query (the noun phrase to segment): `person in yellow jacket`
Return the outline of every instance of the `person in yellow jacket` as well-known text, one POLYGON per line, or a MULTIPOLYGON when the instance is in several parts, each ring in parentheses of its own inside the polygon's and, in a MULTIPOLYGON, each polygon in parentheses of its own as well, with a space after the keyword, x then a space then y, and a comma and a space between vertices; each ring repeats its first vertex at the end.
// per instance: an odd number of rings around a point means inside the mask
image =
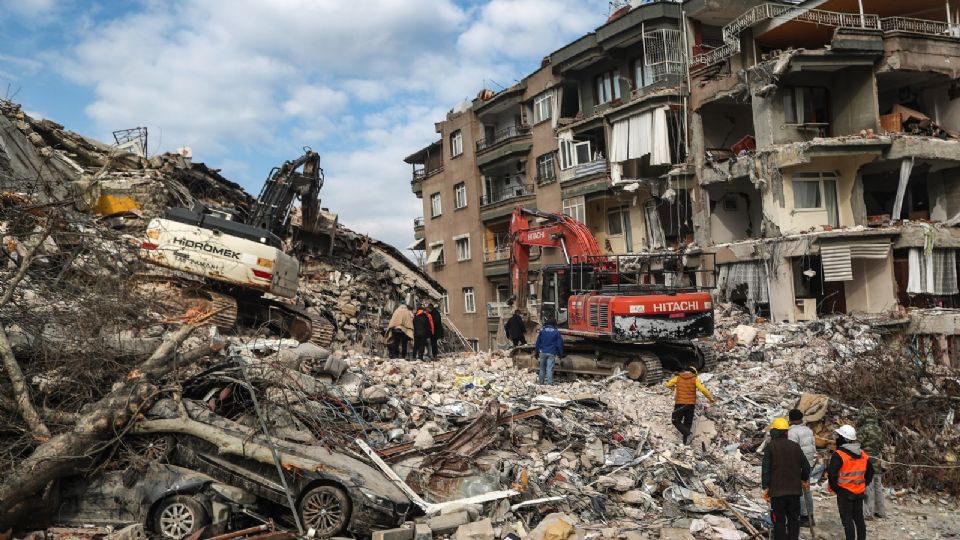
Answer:
POLYGON ((701 392, 711 403, 715 403, 715 398, 698 378, 696 369, 692 367, 687 367, 664 384, 668 388, 675 389, 675 404, 672 416, 672 423, 682 435, 683 443, 687 444, 691 431, 697 399, 697 391, 701 392))

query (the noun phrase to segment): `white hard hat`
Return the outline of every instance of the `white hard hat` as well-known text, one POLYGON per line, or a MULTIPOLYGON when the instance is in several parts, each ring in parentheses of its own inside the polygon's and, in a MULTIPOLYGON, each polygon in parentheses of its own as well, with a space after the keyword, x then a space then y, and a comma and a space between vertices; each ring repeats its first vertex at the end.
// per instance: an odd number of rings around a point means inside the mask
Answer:
POLYGON ((845 424, 836 429, 835 432, 840 435, 844 438, 850 441, 856 441, 857 437, 855 428, 851 425, 845 424))

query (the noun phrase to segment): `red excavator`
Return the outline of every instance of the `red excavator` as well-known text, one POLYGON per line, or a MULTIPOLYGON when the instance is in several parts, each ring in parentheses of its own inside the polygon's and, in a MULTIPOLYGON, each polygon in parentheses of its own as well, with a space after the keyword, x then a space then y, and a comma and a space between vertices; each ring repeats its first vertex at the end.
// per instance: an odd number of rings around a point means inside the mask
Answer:
POLYGON ((517 208, 513 212, 510 230, 512 241, 510 264, 514 306, 526 315, 530 252, 532 247, 561 249, 567 264, 544 266, 541 271, 540 318, 555 320, 563 336, 566 356, 557 363, 557 371, 592 374, 609 374, 621 368, 629 378, 650 384, 663 379, 663 368, 674 370, 690 365, 702 371, 711 369, 716 362, 712 349, 699 346, 693 339, 712 335, 714 330, 712 296, 704 290, 715 282, 712 261, 706 261, 708 254, 667 252, 608 255, 603 253, 593 235, 584 224, 567 215, 517 208))

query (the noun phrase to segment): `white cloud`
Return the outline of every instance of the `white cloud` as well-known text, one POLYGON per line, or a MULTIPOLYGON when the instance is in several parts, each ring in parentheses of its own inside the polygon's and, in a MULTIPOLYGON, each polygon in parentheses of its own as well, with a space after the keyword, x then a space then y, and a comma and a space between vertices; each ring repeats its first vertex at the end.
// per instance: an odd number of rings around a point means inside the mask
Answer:
POLYGON ((57 8, 57 4, 56 0, 0 0, 0 12, 5 12, 13 15, 17 17, 30 19, 45 18, 53 14, 57 8))
POLYGON ((305 144, 322 154, 328 181, 321 196, 346 225, 402 247, 412 241, 412 219, 421 214, 422 203, 410 192, 410 167, 401 159, 437 138, 433 127, 457 101, 471 98, 492 79, 506 86, 535 68, 544 54, 602 22, 593 11, 601 0, 590 0, 587 8, 575 0, 494 0, 480 7, 463 9, 451 0, 178 0, 170 3, 149 1, 109 21, 105 9, 79 28, 80 38, 67 52, 53 55, 48 61, 71 80, 92 90, 94 98, 85 110, 101 131, 146 124, 151 130, 152 151, 190 145, 198 158, 257 189, 270 164, 294 157, 305 144))

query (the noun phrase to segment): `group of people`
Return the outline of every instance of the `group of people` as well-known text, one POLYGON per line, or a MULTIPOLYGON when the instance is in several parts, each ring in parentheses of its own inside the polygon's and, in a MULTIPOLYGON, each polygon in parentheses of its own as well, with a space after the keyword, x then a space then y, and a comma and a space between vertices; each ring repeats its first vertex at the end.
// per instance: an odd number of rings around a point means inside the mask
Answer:
POLYGON ((431 359, 436 359, 439 355, 438 341, 443 338, 443 329, 441 315, 436 306, 430 302, 424 302, 414 313, 411 307, 402 303, 394 311, 388 324, 386 339, 389 358, 407 358, 409 341, 413 340, 413 357, 419 360, 423 360, 426 353, 431 359))
MULTIPOLYGON (((815 525, 813 500, 810 490, 811 481, 817 485, 823 472, 827 473, 829 491, 836 495, 838 510, 846 540, 866 540, 866 519, 885 516, 881 475, 878 457, 882 449, 882 439, 875 408, 868 405, 861 409, 859 438, 857 428, 846 424, 836 429, 836 448, 825 468, 818 459, 815 434, 804 422, 804 413, 797 409, 790 410, 787 418, 776 418, 769 427, 770 438, 764 446, 761 470, 761 485, 764 497, 770 504, 774 540, 798 540, 801 525, 815 525)), ((698 378, 696 370, 690 366, 665 383, 676 392, 672 421, 686 445, 691 436, 698 391, 714 404, 714 397, 698 378)))

